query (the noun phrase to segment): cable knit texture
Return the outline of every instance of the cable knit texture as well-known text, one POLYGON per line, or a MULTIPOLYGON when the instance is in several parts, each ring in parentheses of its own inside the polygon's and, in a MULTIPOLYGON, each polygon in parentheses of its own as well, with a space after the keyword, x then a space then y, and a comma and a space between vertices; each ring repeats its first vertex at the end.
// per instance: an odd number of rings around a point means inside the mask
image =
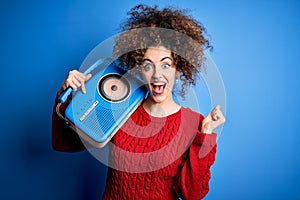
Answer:
POLYGON ((131 118, 118 132, 111 141, 115 144, 111 146, 110 167, 108 171, 108 177, 103 200, 115 200, 144 199, 163 200, 174 199, 180 196, 181 198, 190 200, 195 199, 199 200, 205 196, 209 189, 208 183, 210 178, 210 167, 213 163, 215 159, 216 145, 216 134, 203 134, 198 131, 203 117, 189 109, 183 108, 179 111, 165 118, 160 118, 149 116, 141 105, 131 118))
MULTIPOLYGON (((167 117, 161 118, 150 116, 141 105, 131 116, 113 138, 110 147, 110 166, 108 169, 107 181, 105 191, 103 197, 104 200, 120 200, 143 199, 164 200, 181 198, 186 200, 201 199, 206 195, 209 189, 210 167, 213 163, 215 159, 216 147, 216 134, 204 134, 199 131, 202 124, 203 116, 187 108, 182 108, 177 112, 167 117)), ((78 137, 71 129, 67 128, 65 123, 62 123, 58 116, 53 111, 52 137, 53 146, 55 150, 70 152, 83 150, 83 146, 78 137)))

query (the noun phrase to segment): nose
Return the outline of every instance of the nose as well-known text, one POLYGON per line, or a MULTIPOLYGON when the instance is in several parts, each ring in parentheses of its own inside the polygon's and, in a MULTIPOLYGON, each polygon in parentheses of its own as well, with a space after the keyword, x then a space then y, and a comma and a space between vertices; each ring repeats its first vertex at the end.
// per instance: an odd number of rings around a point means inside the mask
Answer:
POLYGON ((162 68, 158 66, 160 65, 155 65, 154 68, 152 78, 155 79, 159 79, 162 75, 162 68))

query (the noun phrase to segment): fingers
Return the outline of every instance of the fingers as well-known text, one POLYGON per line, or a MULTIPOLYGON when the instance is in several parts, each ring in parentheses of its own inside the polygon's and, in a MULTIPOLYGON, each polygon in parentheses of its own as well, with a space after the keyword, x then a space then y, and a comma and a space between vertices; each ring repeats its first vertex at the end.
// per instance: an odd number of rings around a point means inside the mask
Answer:
POLYGON ((211 116, 213 121, 219 121, 221 124, 225 122, 225 118, 221 110, 220 109, 220 105, 217 105, 211 112, 211 116))
POLYGON ((82 74, 76 70, 71 70, 73 71, 70 71, 67 78, 65 82, 66 87, 72 87, 72 88, 75 92, 79 86, 80 88, 82 80, 84 80, 83 74, 82 74))
POLYGON ((75 92, 80 87, 82 92, 85 93, 86 93, 85 82, 89 80, 92 76, 91 74, 86 75, 86 76, 82 73, 76 70, 71 70, 73 71, 70 71, 67 78, 65 82, 65 87, 71 87, 75 92))
POLYGON ((213 121, 217 121, 219 119, 221 111, 220 112, 220 107, 218 104, 211 112, 211 116, 213 121))
POLYGON ((217 128, 224 123, 225 123, 225 118, 221 110, 220 109, 220 105, 218 105, 207 115, 208 116, 204 118, 202 122, 202 126, 201 131, 204 133, 211 133, 217 128))

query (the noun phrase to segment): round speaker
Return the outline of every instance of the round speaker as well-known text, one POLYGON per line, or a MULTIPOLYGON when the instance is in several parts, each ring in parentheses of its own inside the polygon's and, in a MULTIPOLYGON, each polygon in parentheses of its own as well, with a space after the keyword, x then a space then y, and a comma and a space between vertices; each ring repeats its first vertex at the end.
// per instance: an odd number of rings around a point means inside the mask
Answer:
POLYGON ((130 92, 130 85, 128 80, 124 77, 123 77, 119 74, 107 74, 100 79, 98 86, 98 90, 101 96, 106 100, 112 102, 119 102, 124 100, 129 96, 130 92))

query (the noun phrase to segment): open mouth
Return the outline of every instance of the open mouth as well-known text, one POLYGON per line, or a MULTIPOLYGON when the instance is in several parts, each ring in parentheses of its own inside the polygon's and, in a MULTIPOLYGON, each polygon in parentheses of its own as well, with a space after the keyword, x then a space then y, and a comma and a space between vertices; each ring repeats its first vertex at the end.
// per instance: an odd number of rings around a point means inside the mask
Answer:
POLYGON ((164 90, 166 86, 166 83, 160 82, 156 82, 158 83, 151 83, 153 90, 153 91, 155 95, 159 95, 164 93, 164 90))

